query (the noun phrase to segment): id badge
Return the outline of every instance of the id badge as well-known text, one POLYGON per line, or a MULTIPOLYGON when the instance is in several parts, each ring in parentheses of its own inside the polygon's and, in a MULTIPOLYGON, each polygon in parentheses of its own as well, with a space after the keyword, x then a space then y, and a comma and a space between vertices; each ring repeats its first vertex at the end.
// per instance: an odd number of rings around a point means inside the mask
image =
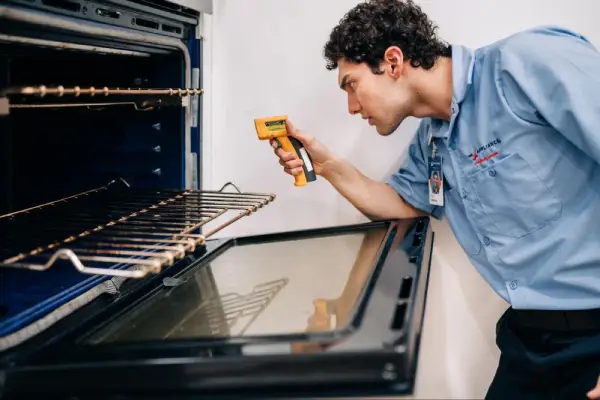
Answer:
POLYGON ((429 202, 431 205, 442 206, 444 205, 444 191, 442 167, 442 158, 439 156, 434 156, 428 158, 429 182, 429 202))

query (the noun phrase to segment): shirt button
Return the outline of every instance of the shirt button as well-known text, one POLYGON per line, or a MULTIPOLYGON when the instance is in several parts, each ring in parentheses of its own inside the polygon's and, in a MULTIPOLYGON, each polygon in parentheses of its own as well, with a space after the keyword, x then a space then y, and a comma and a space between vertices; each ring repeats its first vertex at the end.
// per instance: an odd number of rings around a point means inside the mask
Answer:
POLYGON ((488 172, 489 176, 493 177, 496 176, 496 172, 495 170, 491 170, 488 172))
POLYGON ((488 237, 484 237, 483 239, 483 243, 487 246, 489 246, 491 242, 491 241, 488 237))
POLYGON ((509 284, 509 288, 512 290, 516 290, 518 286, 516 281, 510 281, 509 284))
POLYGON ((462 198, 466 198, 467 196, 467 191, 463 189, 462 191, 462 195, 461 193, 462 198))

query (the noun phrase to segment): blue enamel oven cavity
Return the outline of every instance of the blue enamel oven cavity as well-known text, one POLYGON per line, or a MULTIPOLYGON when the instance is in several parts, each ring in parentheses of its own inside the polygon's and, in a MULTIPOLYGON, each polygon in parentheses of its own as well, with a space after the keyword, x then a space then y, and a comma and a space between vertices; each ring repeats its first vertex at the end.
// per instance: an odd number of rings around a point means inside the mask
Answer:
MULTIPOLYGON (((198 132, 199 108, 180 105, 176 102, 190 102, 189 98, 176 98, 171 106, 159 107, 161 99, 145 99, 136 104, 137 98, 101 95, 102 88, 192 88, 192 68, 198 68, 199 52, 197 33, 199 13, 167 2, 40 0, 13 0, 0 4, 0 88, 30 85, 74 87, 96 87, 99 93, 88 99, 100 105, 72 108, 29 108, 36 99, 26 99, 0 118, 0 216, 111 183, 125 181, 136 188, 200 188, 200 171, 188 162, 193 154, 200 154, 198 132)), ((106 277, 82 274, 72 268, 64 268, 45 272, 16 270, 0 268, 0 339, 25 329, 36 330, 32 324, 100 284, 106 277)), ((12 226, 0 224, 4 247, 1 257, 13 253, 19 244, 9 247, 12 226)), ((68 103, 68 97, 51 99, 55 103, 68 103)), ((68 224, 56 215, 51 224, 68 224)), ((21 226, 19 230, 30 229, 35 236, 35 226, 21 226)))

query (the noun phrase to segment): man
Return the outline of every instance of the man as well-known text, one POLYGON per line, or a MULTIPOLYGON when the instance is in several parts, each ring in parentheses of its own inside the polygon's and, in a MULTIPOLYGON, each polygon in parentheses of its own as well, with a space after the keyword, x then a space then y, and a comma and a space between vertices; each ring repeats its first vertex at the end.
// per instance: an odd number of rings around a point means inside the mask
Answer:
MULTIPOLYGON (((416 4, 395 0, 371 0, 352 9, 333 30, 324 51, 330 71, 339 67, 338 84, 347 93, 349 112, 368 121, 380 135, 391 135, 408 116, 422 119, 402 168, 384 183, 371 180, 308 134, 288 124, 291 134, 302 141, 312 157, 316 171, 367 217, 374 220, 405 218, 428 215, 439 219, 445 216, 470 260, 495 291, 512 305, 497 323, 497 344, 502 352, 500 362, 486 399, 600 399, 600 121, 600 54, 581 35, 550 26, 527 30, 476 50, 457 45, 448 46, 436 37, 434 25, 416 4), (429 192, 428 182, 433 170, 439 171, 442 182, 438 196, 429 192)), ((293 175, 301 171, 301 161, 279 149, 275 150, 286 172, 293 175)))

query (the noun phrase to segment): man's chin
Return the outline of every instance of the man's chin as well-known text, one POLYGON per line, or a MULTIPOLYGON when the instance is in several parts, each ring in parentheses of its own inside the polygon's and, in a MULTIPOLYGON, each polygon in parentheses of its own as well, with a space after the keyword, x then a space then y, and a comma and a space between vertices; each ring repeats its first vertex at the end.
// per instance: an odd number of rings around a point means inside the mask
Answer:
POLYGON ((382 126, 376 125, 375 127, 377 131, 380 136, 388 136, 395 132, 406 118, 402 118, 400 121, 393 125, 388 125, 382 126))
POLYGON ((388 136, 392 134, 396 129, 397 127, 395 128, 391 128, 387 126, 385 127, 375 126, 377 133, 381 136, 388 136))

